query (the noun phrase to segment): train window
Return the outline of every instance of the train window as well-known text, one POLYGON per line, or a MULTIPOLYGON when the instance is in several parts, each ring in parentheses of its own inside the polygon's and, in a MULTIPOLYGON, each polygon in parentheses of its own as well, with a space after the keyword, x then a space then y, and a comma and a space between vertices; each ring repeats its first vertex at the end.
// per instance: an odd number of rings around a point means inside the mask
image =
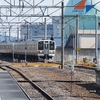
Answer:
POLYGON ((39 42, 38 43, 38 50, 43 50, 43 41, 39 42))
POLYGON ((45 47, 45 49, 48 49, 48 44, 46 42, 45 47))
POLYGON ((45 43, 48 43, 48 41, 45 41, 45 43))
POLYGON ((55 49, 55 45, 53 41, 50 41, 50 50, 54 50, 55 49))

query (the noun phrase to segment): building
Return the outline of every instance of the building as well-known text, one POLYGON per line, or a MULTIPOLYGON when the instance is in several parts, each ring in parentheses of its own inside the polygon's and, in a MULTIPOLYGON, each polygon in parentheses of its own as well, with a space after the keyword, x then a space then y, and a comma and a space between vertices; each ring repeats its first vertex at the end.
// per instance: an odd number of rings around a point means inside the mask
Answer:
MULTIPOLYGON (((31 24, 33 25, 27 24, 25 24, 21 25, 21 36, 20 34, 21 39, 34 39, 38 38, 36 39, 40 38, 44 39, 45 35, 45 25, 42 23, 37 23, 35 24, 31 24)), ((51 37, 51 36, 53 33, 53 25, 51 24, 47 24, 47 36, 50 37, 51 37)))
MULTIPOLYGON (((98 33, 98 38, 100 37, 99 33, 100 27, 100 12, 96 10, 98 10, 99 8, 100 10, 100 2, 99 4, 98 0, 69 0, 67 4, 66 5, 64 15, 64 46, 67 47, 71 47, 76 44, 75 43, 75 41, 73 45, 73 40, 69 40, 74 36, 75 38, 76 30, 76 26, 78 28, 78 33, 77 31, 78 37, 78 44, 77 44, 79 48, 85 48, 91 49, 95 48, 96 24, 96 18, 99 20, 97 21, 98 29, 97 27, 98 33), (83 5, 79 10, 77 7, 81 2, 83 5), (76 21, 76 15, 78 15, 78 22, 77 22, 76 21), (97 18, 96 16, 96 12, 97 11, 97 18), (78 26, 75 25, 78 23, 78 26), (88 8, 91 7, 92 5, 92 8, 88 8), (88 43, 85 42, 88 41, 88 43)), ((36 23, 38 24, 28 25, 21 25, 21 38, 24 39, 37 39, 35 38, 39 39, 44 38, 45 28, 45 27, 44 23, 36 23)), ((52 19, 52 23, 47 25, 47 36, 49 39, 52 33, 54 37, 57 44, 57 45, 61 46, 61 16, 53 16, 52 19)))
MULTIPOLYGON (((25 24, 21 25, 21 31, 20 35, 21 39, 33 39, 31 40, 36 39, 44 39, 45 35, 45 24, 43 23, 38 23, 34 24, 31 24, 33 25, 27 24, 25 24)), ((47 24, 47 37, 49 40, 51 36, 53 33, 53 36, 55 40, 57 45, 61 46, 61 16, 54 16, 53 15, 51 24, 47 24)))
MULTIPOLYGON (((73 35, 75 36, 76 32, 76 28, 78 28, 77 35, 78 33, 78 47, 85 49, 91 49, 95 48, 95 38, 96 30, 99 30, 97 31, 98 37, 99 39, 100 37, 100 12, 98 11, 100 8, 100 2, 99 4, 98 0, 69 0, 66 6, 67 6, 65 10, 65 24, 66 22, 65 27, 65 46, 68 47, 68 41, 72 41, 68 39, 70 38, 69 37, 73 35), (83 4, 83 8, 81 7, 82 8, 78 8, 80 3, 83 4), (93 6, 92 7, 92 8, 89 7, 93 6), (78 17, 76 17, 77 15, 78 17), (78 20, 76 19, 78 18, 78 20), (78 27, 77 25, 78 23, 78 27)), ((75 41, 74 44, 75 46, 75 41)), ((72 44, 71 42, 70 44, 72 44)))

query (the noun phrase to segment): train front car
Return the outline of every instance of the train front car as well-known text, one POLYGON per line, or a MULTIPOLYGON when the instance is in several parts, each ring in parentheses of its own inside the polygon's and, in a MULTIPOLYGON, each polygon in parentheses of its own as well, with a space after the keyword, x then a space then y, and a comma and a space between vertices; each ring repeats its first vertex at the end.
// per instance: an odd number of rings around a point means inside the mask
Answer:
POLYGON ((51 59, 55 56, 56 50, 56 45, 55 41, 51 41, 53 40, 49 41, 49 58, 51 58, 51 59))
POLYGON ((42 40, 38 41, 38 57, 44 60, 48 60, 53 58, 55 56, 56 46, 55 41, 51 40, 42 40))

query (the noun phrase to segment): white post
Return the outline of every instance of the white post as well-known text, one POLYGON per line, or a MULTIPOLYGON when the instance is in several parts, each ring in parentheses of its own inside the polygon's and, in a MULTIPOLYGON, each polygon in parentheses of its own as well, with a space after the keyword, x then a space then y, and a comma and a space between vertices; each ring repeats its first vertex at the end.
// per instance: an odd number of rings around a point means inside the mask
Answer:
POLYGON ((13 63, 14 61, 14 42, 13 44, 13 63))
POLYGON ((25 46, 25 63, 26 61, 26 54, 27 48, 25 44, 25 46))
POLYGON ((100 53, 99 55, 98 44, 98 20, 97 11, 96 9, 95 20, 95 56, 97 63, 97 67, 100 68, 100 60, 99 62, 100 59, 100 55, 99 57, 100 53))
POLYGON ((27 67, 27 44, 25 44, 25 61, 27 67))
POLYGON ((46 17, 45 19, 45 23, 44 21, 45 25, 45 30, 44 35, 46 36, 44 36, 46 41, 47 37, 47 28, 46 21, 46 17))
POLYGON ((75 52, 74 54, 75 50, 75 43, 74 45, 75 41, 74 37, 75 37, 73 34, 73 63, 71 67, 71 70, 74 71, 74 62, 75 52))

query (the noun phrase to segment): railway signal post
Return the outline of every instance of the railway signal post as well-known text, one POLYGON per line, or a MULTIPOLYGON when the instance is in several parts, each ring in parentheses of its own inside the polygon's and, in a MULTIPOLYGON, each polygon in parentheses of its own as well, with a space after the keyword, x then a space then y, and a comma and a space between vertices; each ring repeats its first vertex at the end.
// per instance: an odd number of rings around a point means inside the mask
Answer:
POLYGON ((25 61, 27 67, 27 46, 25 46, 25 61))
POLYGON ((69 73, 69 74, 71 77, 71 87, 70 94, 71 96, 72 88, 72 76, 74 75, 74 71, 72 69, 69 73))
POLYGON ((14 61, 14 42, 13 45, 13 56, 12 54, 13 58, 13 63, 14 61))

